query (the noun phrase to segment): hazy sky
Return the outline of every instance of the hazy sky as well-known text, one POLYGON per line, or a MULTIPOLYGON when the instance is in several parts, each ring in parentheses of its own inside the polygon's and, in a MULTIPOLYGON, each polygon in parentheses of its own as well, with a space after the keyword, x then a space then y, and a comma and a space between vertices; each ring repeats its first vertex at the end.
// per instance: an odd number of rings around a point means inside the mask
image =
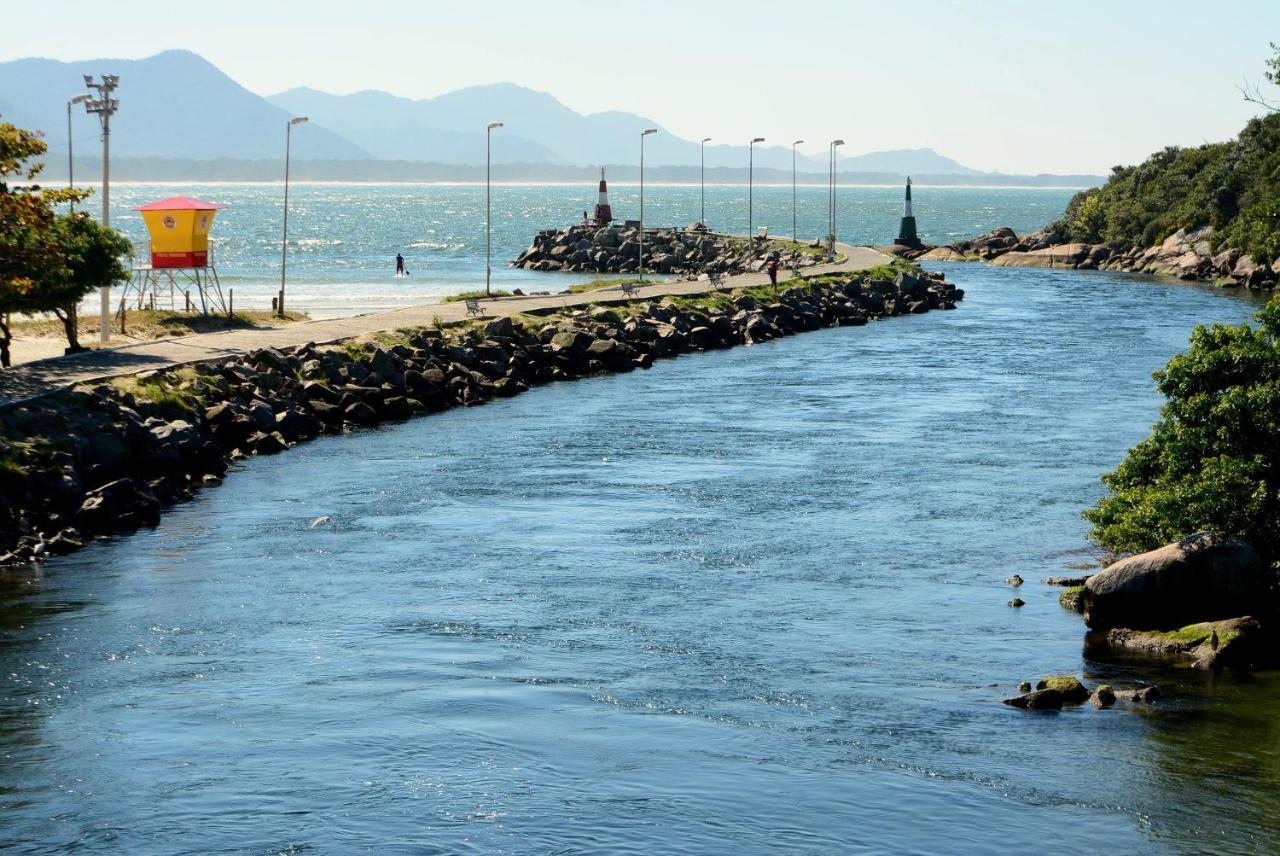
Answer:
POLYGON ((42 0, 24 5, 0 44, 0 60, 39 55, 63 60, 105 57, 139 58, 172 47, 199 52, 252 91, 267 95, 302 84, 338 93, 374 88, 412 97, 428 97, 471 84, 510 81, 549 92, 580 113, 616 109, 645 114, 684 137, 744 142, 756 134, 778 143, 844 137, 849 155, 880 149, 931 147, 974 168, 1012 172, 1105 172, 1116 163, 1133 163, 1166 144, 1192 144, 1231 137, 1255 111, 1236 90, 1244 80, 1260 80, 1269 40, 1280 42, 1280 0, 1125 0, 1021 3, 945 0, 761 3, 732 0, 550 2, 390 0, 219 0, 215 2, 42 0))

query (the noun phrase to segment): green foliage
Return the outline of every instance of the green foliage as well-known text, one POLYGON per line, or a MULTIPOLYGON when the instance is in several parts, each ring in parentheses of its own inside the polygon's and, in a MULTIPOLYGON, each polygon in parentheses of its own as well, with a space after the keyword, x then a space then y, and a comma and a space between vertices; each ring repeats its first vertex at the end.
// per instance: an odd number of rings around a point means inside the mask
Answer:
POLYGON ((1062 218, 1050 228, 1071 242, 1106 243, 1115 246, 1149 246, 1160 242, 1177 230, 1213 226, 1216 246, 1242 249, 1266 264, 1280 256, 1280 114, 1251 120, 1235 140, 1189 148, 1168 147, 1137 166, 1115 167, 1105 186, 1080 192, 1070 201, 1062 218))
POLYGON ((474 291, 455 294, 444 297, 443 302, 460 302, 467 299, 478 299, 482 300, 492 298, 513 296, 510 292, 498 290, 494 290, 489 295, 482 291, 474 291))
MULTIPOLYGON (((118 258, 129 251, 130 244, 120 233, 102 227, 84 215, 56 216, 54 205, 84 198, 85 192, 73 190, 49 190, 34 183, 43 165, 37 160, 47 149, 40 135, 0 122, 0 314, 54 312, 66 319, 69 344, 75 345, 74 324, 69 315, 70 309, 88 291, 128 278, 118 258)), ((6 322, 0 321, 0 362, 8 366, 8 344, 11 334, 6 322)))
POLYGON ((1241 535, 1273 559, 1280 555, 1280 298, 1276 297, 1257 315, 1258 325, 1196 327, 1188 351, 1175 357, 1155 376, 1158 390, 1168 399, 1151 436, 1134 447, 1117 469, 1102 478, 1110 493, 1084 514, 1093 525, 1092 536, 1104 546, 1122 552, 1149 550, 1200 530, 1213 529, 1241 535))

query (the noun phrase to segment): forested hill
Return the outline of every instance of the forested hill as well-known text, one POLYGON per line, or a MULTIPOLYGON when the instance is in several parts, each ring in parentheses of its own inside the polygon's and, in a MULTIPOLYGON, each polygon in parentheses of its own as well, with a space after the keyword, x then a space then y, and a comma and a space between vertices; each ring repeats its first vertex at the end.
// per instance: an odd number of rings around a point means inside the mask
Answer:
POLYGON ((1236 248, 1252 255, 1260 264, 1270 264, 1280 256, 1280 113, 1251 120, 1235 140, 1189 148, 1168 147, 1137 166, 1116 167, 1104 186, 1080 192, 1070 202, 1062 219, 1049 228, 1066 241, 1129 247, 1156 245, 1178 230, 1212 226, 1214 249, 1236 248))

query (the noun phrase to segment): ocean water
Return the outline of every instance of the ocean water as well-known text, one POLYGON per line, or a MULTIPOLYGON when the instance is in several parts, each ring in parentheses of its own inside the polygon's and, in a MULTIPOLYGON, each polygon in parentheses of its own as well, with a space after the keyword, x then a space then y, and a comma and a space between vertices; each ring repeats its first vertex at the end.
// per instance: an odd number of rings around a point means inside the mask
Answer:
MULTIPOLYGON (((291 184, 286 299, 289 306, 322 318, 440 300, 443 295, 484 287, 485 189, 483 185, 381 184, 291 184), (410 277, 394 278, 396 252, 405 256, 410 277)), ((280 286, 283 186, 279 184, 125 184, 112 186, 112 224, 145 248, 148 234, 134 206, 175 195, 190 195, 227 205, 214 222, 215 261, 223 288, 234 291, 236 307, 266 309, 280 286)), ((540 274, 507 268, 540 229, 566 226, 595 208, 595 185, 494 185, 492 189, 493 288, 557 291, 591 277, 540 274)), ((1001 224, 1023 231, 1035 230, 1059 217, 1072 191, 1055 189, 916 188, 915 205, 923 239, 939 243, 977 235, 1001 224)), ((838 190, 839 236, 855 244, 883 244, 895 237, 902 208, 902 189, 855 187, 838 190)), ((700 218, 701 196, 697 186, 645 185, 646 224, 682 226, 700 218)), ((747 188, 738 186, 706 187, 706 220, 713 229, 744 234, 747 230, 747 188)), ((773 186, 754 189, 754 224, 776 235, 792 234, 792 189, 773 186)), ((801 238, 816 239, 826 231, 827 188, 800 187, 796 195, 797 232, 801 238)), ((637 218, 640 189, 633 185, 613 185, 610 198, 617 218, 637 218)), ((85 312, 98 311, 95 294, 85 301, 85 312)))
POLYGON ((1147 432, 1160 406, 1148 375, 1183 346, 1195 322, 1244 320, 1255 307, 1221 290, 1100 273, 970 267, 945 268, 969 294, 960 308, 661 362, 650 371, 551 385, 510 400, 320 441, 234 467, 223 485, 168 513, 161 525, 7 577, 0 603, 0 847, 16 853, 1082 853, 1242 853, 1280 850, 1277 677, 1096 663, 1082 657, 1083 625, 1039 579, 1093 558, 1080 512, 1101 492, 1097 477, 1147 432), (1021 681, 1060 671, 1122 686, 1155 679, 1167 699, 1148 708, 1025 713, 999 703, 1021 681), (1010 573, 1024 576, 1023 609, 1008 608, 1010 573))

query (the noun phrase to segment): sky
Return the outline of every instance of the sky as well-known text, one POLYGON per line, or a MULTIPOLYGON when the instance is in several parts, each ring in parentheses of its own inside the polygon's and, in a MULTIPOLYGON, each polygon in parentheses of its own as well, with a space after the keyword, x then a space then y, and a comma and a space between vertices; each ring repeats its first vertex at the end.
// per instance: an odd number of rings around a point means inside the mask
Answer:
POLYGON ((120 3, 40 0, 9 19, 0 61, 36 56, 67 60, 113 57, 136 59, 175 47, 195 51, 258 95, 304 85, 340 94, 373 88, 420 99, 474 84, 508 81, 551 93, 577 112, 623 110, 648 116, 682 137, 729 143, 761 135, 770 141, 816 140, 801 151, 822 152, 825 141, 842 136, 849 155, 878 150, 930 147, 976 169, 1014 173, 1107 173, 1113 165, 1134 163, 1166 145, 1191 145, 1230 138, 1258 109, 1243 101, 1238 86, 1261 80, 1270 41, 1280 42, 1280 0, 1108 0, 1073 0, 1068 3, 938 0, 794 0, 785 4, 729 0, 551 2, 395 0, 220 0, 212 3, 136 0, 120 3))

